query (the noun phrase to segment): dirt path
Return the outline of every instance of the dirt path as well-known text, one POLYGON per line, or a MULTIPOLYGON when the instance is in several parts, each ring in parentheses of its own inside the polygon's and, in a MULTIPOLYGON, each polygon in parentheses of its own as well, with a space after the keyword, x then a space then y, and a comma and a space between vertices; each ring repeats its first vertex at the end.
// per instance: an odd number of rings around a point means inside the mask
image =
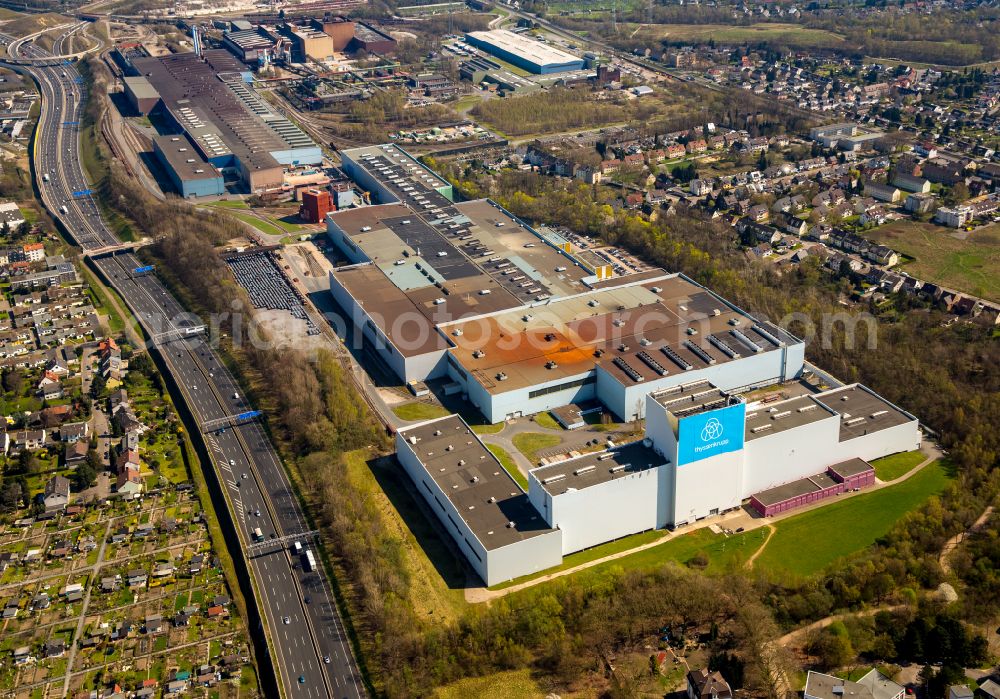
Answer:
POLYGON ((849 612, 831 615, 794 630, 786 634, 778 639, 778 644, 783 647, 787 647, 803 637, 816 630, 824 628, 836 621, 851 617, 863 617, 872 616, 883 611, 891 611, 902 608, 906 605, 887 605, 855 612, 849 612))
POLYGON ((983 513, 967 530, 960 532, 949 539, 945 544, 939 557, 939 562, 944 573, 949 576, 951 570, 950 560, 953 554, 959 544, 971 535, 979 531, 985 524, 994 511, 994 507, 991 504, 983 513))
POLYGON ((746 566, 748 569, 752 569, 755 561, 762 553, 777 530, 775 528, 770 522, 766 526, 768 533, 765 539, 754 553, 750 556, 746 562, 746 566))

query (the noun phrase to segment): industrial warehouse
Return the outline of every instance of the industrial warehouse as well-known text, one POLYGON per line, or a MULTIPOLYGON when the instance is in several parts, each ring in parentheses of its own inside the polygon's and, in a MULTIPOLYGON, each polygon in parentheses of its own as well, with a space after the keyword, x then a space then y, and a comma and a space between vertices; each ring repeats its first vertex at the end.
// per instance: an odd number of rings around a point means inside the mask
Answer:
POLYGON ((246 67, 225 50, 218 49, 158 57, 135 58, 130 65, 135 74, 125 80, 125 90, 130 102, 141 114, 156 111, 164 115, 176 133, 155 139, 154 148, 159 160, 182 197, 196 197, 223 193, 223 179, 234 180, 252 194, 282 189, 285 173, 289 167, 321 164, 321 148, 296 126, 272 109, 248 83, 250 75, 246 67))
POLYGON ((703 380, 647 394, 645 439, 614 446, 529 470, 526 494, 458 414, 400 429, 395 440, 399 461, 466 558, 488 586, 558 566, 565 555, 646 530, 678 527, 741 507, 744 502, 763 517, 874 484, 875 476, 869 460, 919 447, 920 435, 917 419, 858 384, 770 404, 750 403, 703 380))
POLYGON ((920 446, 918 419, 861 385, 810 386, 802 339, 744 311, 685 276, 656 269, 619 275, 599 250, 581 249, 554 231, 534 229, 489 200, 452 203, 450 185, 392 144, 342 151, 343 169, 373 199, 373 205, 326 214, 328 237, 350 263, 330 272, 331 293, 373 353, 404 382, 439 380, 445 395, 460 395, 492 422, 594 402, 624 421, 645 418, 645 438, 533 468, 526 493, 459 416, 453 415, 402 429, 396 434, 399 461, 475 570, 490 585, 558 565, 564 555, 645 530, 679 527, 745 506, 766 517, 875 483, 871 460, 920 446), (777 401, 752 397, 756 388, 780 386, 794 394, 777 401))
POLYGON ((490 54, 535 74, 547 74, 579 70, 583 69, 585 65, 584 60, 574 55, 525 36, 506 30, 493 30, 489 31, 474 31, 466 34, 466 42, 490 54))

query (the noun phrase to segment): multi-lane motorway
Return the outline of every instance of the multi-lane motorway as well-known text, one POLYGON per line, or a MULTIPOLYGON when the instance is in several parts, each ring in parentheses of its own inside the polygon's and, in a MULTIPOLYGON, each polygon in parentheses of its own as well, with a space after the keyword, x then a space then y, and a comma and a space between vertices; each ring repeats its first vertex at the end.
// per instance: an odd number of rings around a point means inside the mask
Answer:
MULTIPOLYGON (((129 250, 109 251, 121 244, 102 218, 79 160, 79 128, 86 96, 85 86, 73 64, 24 67, 38 83, 42 99, 42 110, 35 138, 34 167, 44 205, 91 258, 94 265, 123 298, 151 338, 197 424, 205 427, 202 432, 239 538, 233 556, 247 558, 254 595, 264 621, 268 656, 257 660, 274 665, 279 691, 286 697, 332 697, 359 698, 366 695, 361 676, 325 571, 305 569, 302 556, 291 549, 298 540, 304 548, 316 546, 289 479, 263 428, 258 422, 228 419, 251 411, 238 385, 198 330, 202 321, 186 313, 153 273, 135 273, 145 265, 129 250)), ((1 36, 13 49, 14 58, 43 58, 48 54, 32 44, 1 36)), ((80 27, 73 26, 57 42, 53 49, 58 54, 63 38, 80 27)))

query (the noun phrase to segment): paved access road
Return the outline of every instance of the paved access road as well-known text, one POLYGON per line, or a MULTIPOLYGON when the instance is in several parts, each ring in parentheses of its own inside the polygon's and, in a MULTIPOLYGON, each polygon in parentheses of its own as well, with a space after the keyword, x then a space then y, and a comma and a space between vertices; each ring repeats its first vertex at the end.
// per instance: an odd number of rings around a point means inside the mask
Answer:
MULTIPOLYGON (((290 549, 297 539, 306 547, 315 546, 305 535, 309 529, 286 473, 263 428, 253 421, 236 424, 226 418, 250 411, 237 384, 200 333, 201 321, 186 312, 153 274, 136 274, 143 263, 120 242, 102 219, 79 159, 79 127, 87 94, 84 84, 72 63, 51 66, 39 65, 24 67, 38 83, 42 99, 42 110, 36 137, 34 164, 42 199, 52 215, 59 219, 129 306, 161 354, 188 407, 199 424, 229 424, 223 429, 206 430, 205 439, 240 538, 241 551, 233 551, 233 556, 247 556, 256 598, 265 622, 270 660, 274 665, 281 693, 288 697, 334 697, 352 699, 366 695, 360 674, 325 572, 305 570, 300 557, 290 549), (254 534, 259 529, 264 541, 254 534)), ((0 40, 13 46, 15 57, 44 58, 47 54, 35 45, 0 35, 0 40)), ((80 28, 74 24, 63 36, 80 28)))

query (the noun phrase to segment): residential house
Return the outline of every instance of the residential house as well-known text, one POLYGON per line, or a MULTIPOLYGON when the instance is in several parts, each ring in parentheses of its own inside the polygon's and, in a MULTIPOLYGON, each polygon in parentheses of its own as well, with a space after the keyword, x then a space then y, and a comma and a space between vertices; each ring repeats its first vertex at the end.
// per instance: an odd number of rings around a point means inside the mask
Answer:
POLYGON ((898 202, 901 197, 901 193, 899 189, 891 185, 870 181, 866 181, 864 187, 866 194, 880 201, 892 203, 898 202))
POLYGON ((89 449, 89 443, 86 441, 77 441, 67 446, 64 453, 64 459, 67 467, 75 467, 86 460, 89 449))
POLYGON ((687 676, 687 685, 686 689, 688 699, 732 699, 733 692, 730 686, 719 671, 710 672, 705 668, 688 671, 687 676))
POLYGON ((906 688, 881 674, 877 669, 873 669, 855 682, 812 671, 808 673, 806 685, 803 694, 803 699, 843 699, 848 696, 854 699, 902 699, 906 688))
POLYGON ((973 699, 974 695, 973 691, 966 685, 962 684, 963 685, 953 685, 949 687, 948 694, 948 699, 973 699))
POLYGON ((71 496, 70 481, 62 475, 55 475, 46 482, 42 498, 46 511, 52 511, 65 508, 69 502, 71 496))
POLYGON ((925 178, 896 170, 891 184, 900 189, 909 192, 926 194, 930 192, 931 186, 931 181, 925 178))
POLYGON ((89 435, 89 424, 84 421, 79 422, 65 423, 59 427, 60 441, 69 444, 73 444, 82 440, 86 440, 89 435))
POLYGON ((922 214, 930 212, 933 208, 935 203, 935 197, 929 193, 918 193, 909 194, 904 202, 904 209, 911 214, 922 214))

